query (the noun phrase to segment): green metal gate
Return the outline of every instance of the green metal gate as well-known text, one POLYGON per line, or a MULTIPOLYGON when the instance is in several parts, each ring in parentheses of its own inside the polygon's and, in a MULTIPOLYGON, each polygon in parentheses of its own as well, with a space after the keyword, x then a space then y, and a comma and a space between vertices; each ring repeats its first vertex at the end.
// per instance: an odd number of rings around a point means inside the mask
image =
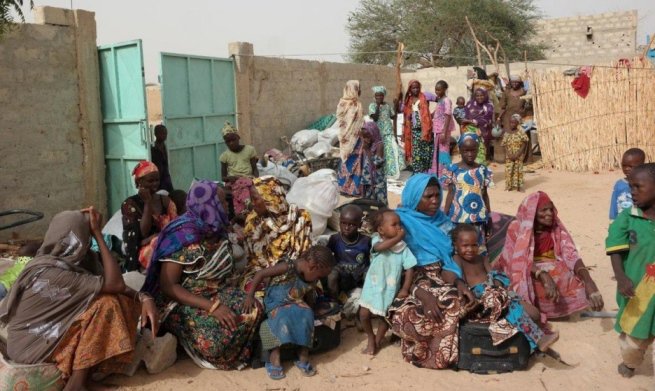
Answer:
POLYGON ((194 178, 198 178, 216 180, 220 179, 220 169, 218 157, 226 148, 222 138, 221 130, 226 120, 235 125, 236 103, 233 59, 226 59, 166 53, 162 53, 160 78, 162 98, 163 118, 168 131, 167 145, 169 153, 169 165, 174 187, 187 190, 194 178))
POLYGON ((98 51, 100 74, 100 85, 106 170, 106 180, 108 191, 108 205, 110 214, 116 212, 125 198, 136 193, 135 185, 131 177, 132 170, 139 160, 149 159, 152 137, 147 126, 147 115, 142 47, 141 39, 128 42, 99 46, 98 51))

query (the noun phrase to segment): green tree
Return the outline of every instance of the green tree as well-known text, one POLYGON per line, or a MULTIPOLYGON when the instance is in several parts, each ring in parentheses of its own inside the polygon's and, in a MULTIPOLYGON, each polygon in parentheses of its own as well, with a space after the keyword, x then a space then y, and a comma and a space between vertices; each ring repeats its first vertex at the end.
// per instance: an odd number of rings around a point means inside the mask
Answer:
MULTIPOLYGON (((465 20, 467 15, 474 28, 478 39, 486 45, 495 48, 494 38, 498 39, 510 61, 523 61, 525 51, 529 60, 543 59, 543 46, 534 43, 535 23, 541 17, 532 0, 361 0, 359 8, 352 12, 348 20, 347 29, 350 34, 350 57, 353 62, 387 65, 394 61, 394 51, 399 41, 405 43, 406 57, 406 64, 419 64, 423 66, 443 66, 466 65, 477 63, 475 43, 465 20)), ((482 61, 489 63, 488 56, 483 52, 482 61)), ((499 62, 504 60, 499 53, 499 62)))
MULTIPOLYGON (((22 7, 24 2, 23 0, 0 0, 0 38, 6 33, 13 27, 15 26, 16 22, 14 14, 19 18, 21 23, 25 21, 24 15, 22 11, 22 7)), ((34 6, 33 0, 29 1, 30 8, 33 8, 34 6)))

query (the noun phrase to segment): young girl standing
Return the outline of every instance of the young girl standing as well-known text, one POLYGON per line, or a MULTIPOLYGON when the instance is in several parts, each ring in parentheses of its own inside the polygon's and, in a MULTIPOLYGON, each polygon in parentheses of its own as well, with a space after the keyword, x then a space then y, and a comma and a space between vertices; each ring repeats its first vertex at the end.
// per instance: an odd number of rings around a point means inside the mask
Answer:
POLYGON ((411 80, 402 105, 403 118, 403 139, 406 159, 411 159, 411 166, 414 173, 427 173, 431 168, 434 150, 434 146, 432 128, 432 121, 429 110, 429 102, 437 99, 432 93, 421 91, 421 83, 416 80, 411 80))
POLYGON ((630 174, 630 185, 634 206, 621 212, 610 226, 606 242, 606 253, 610 256, 617 284, 617 302, 619 309, 616 319, 615 330, 620 333, 619 342, 623 362, 618 366, 618 372, 625 377, 632 377, 636 368, 643 362, 645 352, 655 337, 655 242, 655 236, 652 231, 655 224, 655 163, 647 163, 633 169, 630 174))
POLYGON ((396 179, 400 176, 400 172, 405 168, 405 159, 403 151, 398 146, 394 124, 396 113, 394 108, 397 102, 395 99, 393 106, 385 102, 385 97, 387 92, 384 86, 376 86, 372 88, 375 97, 375 101, 369 105, 369 115, 375 122, 378 126, 384 147, 385 171, 386 176, 391 178, 396 179))
POLYGON ((442 174, 444 169, 451 164, 450 147, 450 138, 451 134, 455 129, 455 121, 453 117, 453 112, 452 101, 446 95, 448 88, 448 84, 443 80, 439 80, 435 86, 435 93, 437 100, 437 106, 432 115, 432 128, 434 135, 434 150, 432 166, 430 173, 436 174, 439 178, 442 174))
POLYGON ((458 144, 462 158, 461 162, 450 165, 444 172, 442 179, 443 185, 449 188, 444 208, 454 223, 466 223, 474 225, 478 231, 480 249, 481 255, 486 255, 486 237, 490 234, 489 227, 487 223, 490 216, 490 202, 487 189, 493 186, 493 174, 486 166, 476 162, 476 157, 480 143, 478 136, 472 133, 466 133, 461 136, 458 144))
POLYGON ((388 203, 387 194, 387 179, 385 173, 385 169, 384 146, 381 139, 378 127, 374 121, 369 121, 364 124, 360 134, 363 149, 362 158, 363 160, 362 165, 363 169, 362 180, 364 194, 364 198, 375 200, 385 205, 388 203))
POLYGON ((280 357, 280 347, 287 344, 299 346, 298 360, 295 364, 305 376, 312 376, 317 373, 308 360, 309 349, 312 345, 314 326, 314 313, 307 301, 312 301, 312 296, 315 292, 315 282, 322 278, 326 278, 334 267, 335 261, 331 252, 326 246, 312 246, 296 260, 282 260, 274 266, 258 271, 255 275, 253 282, 248 290, 248 295, 244 304, 244 309, 248 314, 254 305, 256 287, 265 279, 270 279, 264 298, 264 303, 267 319, 260 325, 260 335, 263 349, 270 351, 269 361, 265 365, 269 377, 274 380, 279 380, 285 377, 280 357))
POLYGON ((521 118, 520 114, 514 114, 509 121, 510 128, 505 131, 502 140, 502 145, 505 149, 506 156, 505 163, 505 190, 510 191, 514 190, 523 191, 523 158, 529 142, 528 137, 522 129, 518 129, 521 118))
POLYGON ((413 268, 417 263, 416 259, 403 240, 405 233, 398 216, 393 210, 383 209, 378 212, 375 223, 377 231, 372 238, 372 257, 371 264, 367 273, 361 295, 359 316, 362 326, 368 337, 367 347, 362 353, 375 355, 388 329, 388 325, 384 319, 378 328, 376 335, 372 332, 371 316, 385 317, 388 309, 395 298, 404 298, 409 296, 409 290, 413 281, 413 268), (402 287, 398 290, 403 269, 404 271, 404 282, 402 287))

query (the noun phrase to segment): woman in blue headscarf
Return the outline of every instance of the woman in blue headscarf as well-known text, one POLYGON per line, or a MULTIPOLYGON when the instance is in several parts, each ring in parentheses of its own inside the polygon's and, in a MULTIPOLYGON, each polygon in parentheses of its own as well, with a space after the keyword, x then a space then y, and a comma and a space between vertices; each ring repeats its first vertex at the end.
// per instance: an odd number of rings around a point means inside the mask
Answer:
POLYGON ((411 294, 405 299, 396 299, 389 310, 388 316, 393 332, 402 338, 401 346, 404 359, 419 367, 438 369, 446 368, 456 363, 458 358, 458 342, 459 320, 477 303, 468 286, 461 278, 461 270, 452 258, 452 243, 447 233, 454 227, 447 216, 440 210, 441 196, 441 189, 436 176, 425 174, 415 174, 407 182, 402 194, 402 206, 396 210, 406 231, 405 242, 418 260, 411 294))

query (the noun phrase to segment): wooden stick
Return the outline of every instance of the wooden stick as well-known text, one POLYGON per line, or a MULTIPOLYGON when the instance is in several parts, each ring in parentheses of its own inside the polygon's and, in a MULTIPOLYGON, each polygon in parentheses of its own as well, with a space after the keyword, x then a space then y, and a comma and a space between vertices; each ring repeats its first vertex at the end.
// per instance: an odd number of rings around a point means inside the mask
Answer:
MULTIPOLYGON (((398 42, 395 67, 396 69, 396 96, 399 102, 402 101, 402 95, 403 91, 402 87, 401 70, 402 65, 404 61, 403 54, 404 49, 404 45, 402 42, 398 42)), ((393 119, 393 138, 397 143, 397 111, 399 106, 394 103, 394 110, 396 114, 393 119)))
POLYGON ((476 47, 477 56, 478 64, 479 67, 482 67, 481 52, 479 46, 479 42, 476 36, 473 28, 468 18, 468 16, 465 16, 465 19, 474 40, 476 47))

